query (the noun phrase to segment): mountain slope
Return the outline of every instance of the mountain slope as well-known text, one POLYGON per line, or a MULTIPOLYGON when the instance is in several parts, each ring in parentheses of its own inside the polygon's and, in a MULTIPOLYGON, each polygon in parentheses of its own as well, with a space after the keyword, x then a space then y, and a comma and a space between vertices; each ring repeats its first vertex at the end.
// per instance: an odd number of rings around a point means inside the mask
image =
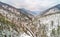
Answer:
POLYGON ((5 35, 6 37, 12 34, 13 34, 14 37, 14 35, 14 31, 18 32, 16 33, 15 34, 16 34, 19 32, 17 28, 18 28, 14 23, 10 22, 7 18, 0 14, 0 37, 4 37, 1 35, 5 35), (12 33, 12 31, 13 31, 13 32, 12 33))
MULTIPOLYGON (((15 9, 15 7, 12 7, 12 6, 8 6, 8 4, 7 5, 5 3, 0 2, 1 5, 0 5, 0 14, 2 14, 5 18, 4 19, 1 17, 1 20, 3 20, 2 23, 6 24, 5 23, 8 23, 8 26, 5 26, 11 28, 13 30, 13 32, 16 31, 20 33, 21 32, 21 33, 26 33, 27 34, 27 31, 29 31, 32 34, 34 33, 30 29, 29 27, 28 28, 26 24, 27 24, 32 21, 30 19, 32 19, 33 17, 29 15, 27 15, 18 10, 17 8, 15 9), (17 24, 13 26, 13 28, 11 28, 12 26, 9 26, 10 25, 10 21, 11 23, 17 24), (7 19, 9 22, 6 22, 7 19), (22 29, 20 30, 20 29, 22 29), (22 31, 22 32, 21 31, 22 31)), ((11 34, 14 35, 14 34, 11 34)), ((25 11, 24 12, 25 12, 25 11)), ((11 24, 12 25, 12 24, 11 24)), ((4 29, 4 28, 3 28, 4 29)), ((6 30, 6 29, 5 29, 6 30)), ((28 33, 29 34, 29 33, 28 33)))
MULTIPOLYGON (((0 7, 3 7, 1 6, 6 7, 6 10, 8 10, 12 12, 12 9, 14 11, 14 9, 17 10, 16 14, 18 14, 18 12, 19 12, 24 15, 25 15, 29 18, 33 17, 31 16, 35 17, 33 15, 29 13, 30 11, 23 9, 19 9, 12 6, 8 4, 1 2, 0 3, 0 7), (11 10, 8 9, 11 8, 11 10)), ((16 12, 14 12, 14 13, 15 13, 16 12)))
POLYGON ((59 12, 60 10, 60 4, 56 5, 44 11, 40 14, 41 16, 47 14, 53 13, 52 12, 52 10, 55 14, 55 12, 59 12), (51 13, 49 13, 49 12, 50 12, 51 13))

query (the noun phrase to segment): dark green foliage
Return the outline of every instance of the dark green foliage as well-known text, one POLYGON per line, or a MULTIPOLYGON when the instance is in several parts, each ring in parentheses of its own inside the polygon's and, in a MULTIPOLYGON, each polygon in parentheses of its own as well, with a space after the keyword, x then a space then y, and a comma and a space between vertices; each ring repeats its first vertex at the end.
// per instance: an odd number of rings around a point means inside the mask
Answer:
POLYGON ((59 25, 57 30, 58 36, 60 33, 60 27, 59 25))
POLYGON ((55 35, 55 29, 53 29, 52 32, 53 35, 55 35))

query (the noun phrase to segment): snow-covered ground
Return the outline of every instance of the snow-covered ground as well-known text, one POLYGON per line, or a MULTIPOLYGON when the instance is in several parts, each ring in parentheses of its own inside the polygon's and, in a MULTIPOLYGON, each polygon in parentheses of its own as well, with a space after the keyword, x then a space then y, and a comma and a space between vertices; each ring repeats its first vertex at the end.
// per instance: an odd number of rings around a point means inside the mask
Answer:
POLYGON ((20 37, 32 37, 24 33, 23 34, 22 33, 20 37))

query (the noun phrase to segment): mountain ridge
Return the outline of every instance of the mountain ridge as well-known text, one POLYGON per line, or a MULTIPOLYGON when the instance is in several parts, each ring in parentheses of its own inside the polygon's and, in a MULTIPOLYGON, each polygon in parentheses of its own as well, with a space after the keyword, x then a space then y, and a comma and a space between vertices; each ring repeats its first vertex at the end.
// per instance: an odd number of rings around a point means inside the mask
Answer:
POLYGON ((34 15, 31 14, 26 12, 28 11, 20 8, 21 9, 19 9, 12 6, 8 4, 4 3, 0 1, 0 6, 5 5, 6 6, 7 4, 7 6, 15 9, 21 13, 23 14, 29 16, 27 17, 32 16, 34 15), (23 12, 21 12, 21 11, 22 11, 23 12))
POLYGON ((40 15, 43 15, 49 11, 49 10, 57 8, 59 11, 60 9, 60 4, 58 4, 54 6, 47 9, 43 11, 40 15))

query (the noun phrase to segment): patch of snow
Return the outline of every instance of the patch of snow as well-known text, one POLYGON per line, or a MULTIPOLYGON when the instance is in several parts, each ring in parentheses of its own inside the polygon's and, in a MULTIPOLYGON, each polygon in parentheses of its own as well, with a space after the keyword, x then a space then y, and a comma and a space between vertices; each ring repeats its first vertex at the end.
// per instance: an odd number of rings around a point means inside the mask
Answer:
POLYGON ((24 33, 19 37, 32 37, 24 33))

